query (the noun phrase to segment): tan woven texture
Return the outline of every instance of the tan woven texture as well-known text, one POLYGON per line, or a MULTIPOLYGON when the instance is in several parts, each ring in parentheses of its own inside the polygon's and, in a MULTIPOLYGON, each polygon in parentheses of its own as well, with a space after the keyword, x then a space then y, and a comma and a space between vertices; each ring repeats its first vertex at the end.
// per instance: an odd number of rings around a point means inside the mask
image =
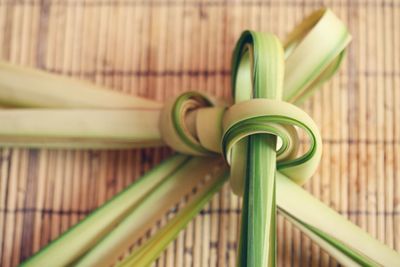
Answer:
MULTIPOLYGON (((283 38, 305 15, 322 6, 330 7, 348 26, 353 37, 346 59, 339 73, 302 107, 316 120, 322 132, 324 144, 323 157, 319 171, 305 187, 314 195, 391 247, 400 250, 400 1, 378 0, 308 1, 304 0, 238 1, 211 0, 207 1, 193 0, 62 0, 0 0, 0 58, 16 63, 32 66, 51 72, 86 80, 133 94, 161 100, 186 90, 198 90, 207 91, 217 96, 229 97, 231 52, 242 30, 272 31, 283 38)), ((0 154, 0 265, 5 267, 17 265, 107 200, 171 153, 168 149, 143 149, 119 151, 1 149, 0 154)), ((156 262, 155 266, 235 266, 240 208, 239 201, 226 186, 189 225, 156 262)), ((338 264, 280 216, 278 226, 278 260, 280 266, 334 266, 338 264)), ((150 231, 149 235, 164 223, 165 219, 150 231)))

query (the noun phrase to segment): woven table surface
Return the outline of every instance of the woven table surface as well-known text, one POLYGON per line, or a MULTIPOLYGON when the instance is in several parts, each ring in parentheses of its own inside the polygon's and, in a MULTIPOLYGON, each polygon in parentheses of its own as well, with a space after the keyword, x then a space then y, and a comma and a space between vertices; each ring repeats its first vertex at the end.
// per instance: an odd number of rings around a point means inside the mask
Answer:
MULTIPOLYGON (((230 94, 230 69, 232 49, 242 30, 272 31, 282 38, 310 12, 323 6, 330 7, 348 26, 353 36, 345 61, 339 73, 302 106, 320 126, 323 138, 323 157, 319 171, 304 188, 393 249, 400 250, 400 1, 378 0, 308 1, 304 0, 236 1, 212 0, 121 0, 0 0, 0 59, 104 85, 111 89, 155 99, 162 100, 187 90, 207 91, 216 96, 228 98, 230 94)), ((38 250, 172 153, 168 148, 102 151, 94 150, 0 149, 0 266, 15 266, 38 250)), ((223 189, 189 225, 158 259, 154 266, 235 266, 240 210, 240 200, 231 193, 226 184, 223 189)), ((336 262, 283 218, 278 217, 278 266, 336 266, 336 262)), ((148 234, 154 233, 176 211, 177 205, 148 234)))

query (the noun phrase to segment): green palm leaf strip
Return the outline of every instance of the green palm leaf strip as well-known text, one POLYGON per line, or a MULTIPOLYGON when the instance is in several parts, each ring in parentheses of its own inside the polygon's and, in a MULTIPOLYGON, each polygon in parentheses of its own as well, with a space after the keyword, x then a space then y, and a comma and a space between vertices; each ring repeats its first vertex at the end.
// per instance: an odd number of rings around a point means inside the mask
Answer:
MULTIPOLYGON (((136 182, 97 209, 83 220, 45 247, 21 265, 26 266, 111 266, 123 252, 132 244, 132 240, 137 240, 175 204, 179 202, 183 196, 189 193, 206 179, 206 185, 201 192, 207 191, 203 197, 209 198, 212 194, 207 190, 216 190, 225 179, 224 173, 227 169, 220 158, 192 158, 181 155, 175 155, 162 163, 136 182)), ((203 198, 198 200, 204 203, 203 198)))
MULTIPOLYGON (((247 157, 238 160, 247 161, 246 166, 245 181, 240 239, 238 265, 243 266, 276 266, 276 216, 275 193, 276 149, 276 136, 268 134, 256 134, 243 141, 248 143, 244 150, 247 157)), ((278 39, 272 35, 246 31, 241 36, 236 46, 233 58, 233 86, 234 102, 238 103, 250 99, 266 98, 279 100, 282 96, 282 91, 284 58, 283 49, 278 39), (245 79, 251 83, 236 82, 236 78, 248 75, 245 79), (251 65, 251 76, 248 70, 251 65), (241 71, 245 73, 236 74, 241 71)), ((236 162, 232 161, 230 165, 234 168, 236 162)), ((235 154, 234 158, 239 159, 235 154)))
POLYGON ((277 205, 281 214, 307 235, 327 252, 345 266, 397 266, 400 261, 400 255, 396 252, 371 236, 366 232, 314 197, 278 171, 277 176, 277 205))
POLYGON ((168 159, 158 166, 154 168, 148 173, 140 179, 115 196, 93 212, 83 220, 71 228, 45 247, 21 265, 26 266, 65 266, 70 264, 80 257, 94 246, 106 233, 110 231, 128 214, 135 209, 139 202, 143 199, 168 177, 170 177, 182 167, 186 165, 190 159, 188 156, 177 155, 168 159))
POLYGON ((153 109, 136 109, 5 109, 0 112, 0 120, 2 123, 0 131, 0 146, 7 147, 54 148, 105 149, 122 149, 144 147, 155 147, 164 145, 158 127, 158 119, 161 111, 157 108, 153 109))
POLYGON ((61 148, 79 148, 106 149, 164 146, 158 128, 158 120, 162 103, 113 91, 84 81, 80 81, 45 72, 0 61, 0 104, 8 108, 1 110, 0 115, 0 145, 4 147, 61 148))
MULTIPOLYGON (((138 204, 134 211, 129 214, 120 222, 115 229, 105 235, 102 240, 93 247, 84 255, 74 262, 74 266, 109 266, 113 264, 121 254, 121 253, 127 249, 133 240, 137 240, 139 237, 144 235, 146 230, 158 220, 172 206, 177 203, 197 185, 207 178, 216 179, 224 179, 223 174, 225 170, 223 162, 221 159, 209 157, 205 158, 197 157, 190 160, 186 165, 182 167, 168 179, 165 179, 162 184, 154 189, 154 191, 138 204)), ((217 186, 217 184, 212 185, 217 186)))
POLYGON ((70 109, 91 108, 112 108, 116 109, 141 108, 161 108, 163 104, 156 101, 129 95, 107 89, 102 87, 88 82, 72 79, 58 75, 51 74, 40 70, 19 66, 6 62, 0 61, 0 102, 2 106, 34 108, 51 108, 58 109, 66 108, 70 109))
POLYGON ((227 180, 230 174, 226 173, 221 177, 216 177, 212 178, 203 185, 196 194, 196 196, 188 202, 182 210, 161 229, 149 240, 127 257, 120 263, 116 265, 120 267, 135 266, 149 266, 161 254, 171 241, 175 239, 179 233, 191 220, 194 217, 198 214, 209 201, 215 193, 218 191, 227 180))

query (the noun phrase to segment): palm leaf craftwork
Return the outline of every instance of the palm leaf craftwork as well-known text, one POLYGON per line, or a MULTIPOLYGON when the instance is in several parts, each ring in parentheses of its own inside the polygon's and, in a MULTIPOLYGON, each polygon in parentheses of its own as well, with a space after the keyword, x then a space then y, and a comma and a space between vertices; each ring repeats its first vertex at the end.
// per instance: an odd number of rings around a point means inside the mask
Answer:
POLYGON ((232 101, 220 100, 200 92, 186 92, 164 104, 144 98, 129 96, 86 83, 6 63, 0 61, 0 102, 5 108, 0 113, 0 145, 5 146, 106 149, 111 148, 132 148, 168 145, 177 152, 49 244, 21 265, 24 266, 110 266, 168 210, 196 187, 198 191, 167 224, 117 265, 122 266, 149 266, 228 179, 234 193, 242 197, 241 227, 237 261, 237 266, 276 266, 276 212, 280 213, 341 263, 347 266, 400 266, 400 256, 311 195, 301 187, 316 171, 322 154, 322 143, 320 133, 312 118, 297 106, 308 98, 321 85, 335 74, 339 67, 351 38, 346 26, 328 9, 321 9, 311 14, 290 33, 284 44, 273 34, 250 31, 243 32, 234 50, 232 64, 232 101), (299 130, 308 136, 309 146, 304 154, 299 153, 299 130))

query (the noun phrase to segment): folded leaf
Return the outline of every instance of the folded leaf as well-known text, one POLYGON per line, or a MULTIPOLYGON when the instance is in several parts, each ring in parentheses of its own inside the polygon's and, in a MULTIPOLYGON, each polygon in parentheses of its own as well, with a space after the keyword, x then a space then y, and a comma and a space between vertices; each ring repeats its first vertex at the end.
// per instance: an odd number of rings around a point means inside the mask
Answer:
POLYGON ((299 104, 311 95, 321 85, 335 74, 339 67, 345 53, 345 48, 351 40, 351 37, 346 26, 332 11, 324 8, 314 12, 300 23, 288 36, 285 43, 285 53, 286 57, 285 64, 285 76, 283 94, 283 100, 299 104))

